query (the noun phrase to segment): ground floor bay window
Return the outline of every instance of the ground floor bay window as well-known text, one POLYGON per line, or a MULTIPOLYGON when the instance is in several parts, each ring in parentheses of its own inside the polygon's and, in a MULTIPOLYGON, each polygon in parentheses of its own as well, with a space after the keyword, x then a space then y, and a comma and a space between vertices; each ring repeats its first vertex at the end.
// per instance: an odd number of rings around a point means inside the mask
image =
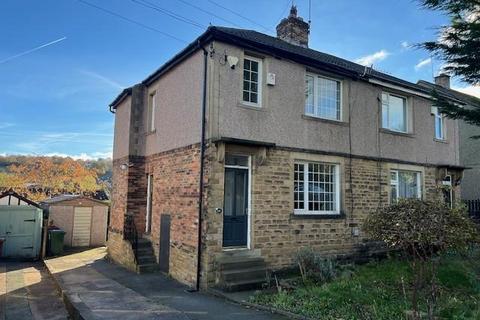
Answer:
POLYGON ((294 167, 294 210, 295 214, 303 215, 340 214, 340 190, 339 167, 337 164, 306 162, 295 162, 294 167))
POLYGON ((421 173, 416 171, 396 170, 391 170, 390 174, 391 176, 390 186, 391 188, 391 202, 394 203, 400 199, 415 198, 421 199, 422 197, 421 190, 422 192, 421 183, 421 173))

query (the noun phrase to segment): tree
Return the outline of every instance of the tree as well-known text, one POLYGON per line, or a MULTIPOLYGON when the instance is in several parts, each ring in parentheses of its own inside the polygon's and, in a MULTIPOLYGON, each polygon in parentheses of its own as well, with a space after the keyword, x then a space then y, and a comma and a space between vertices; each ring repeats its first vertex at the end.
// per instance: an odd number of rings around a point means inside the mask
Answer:
POLYGON ((477 228, 468 216, 464 207, 460 206, 451 209, 441 202, 428 202, 415 199, 401 200, 397 203, 380 209, 370 215, 365 222, 364 227, 371 239, 384 242, 389 248, 401 251, 404 255, 408 256, 413 275, 412 294, 411 298, 414 318, 419 318, 419 310, 418 303, 420 288, 427 288, 427 301, 429 319, 434 319, 436 298, 438 290, 436 284, 436 273, 439 255, 449 250, 458 250, 467 249, 469 245, 477 241, 477 228))
POLYGON ((70 158, 30 157, 20 163, 8 166, 7 172, 0 174, 0 188, 7 189, 11 188, 18 192, 26 195, 33 200, 42 200, 51 196, 66 193, 84 194, 85 193, 92 193, 103 188, 99 183, 97 172, 93 169, 88 168, 81 163, 70 158))
MULTIPOLYGON (((472 85, 476 85, 480 84, 480 0, 420 0, 421 4, 426 8, 443 12, 447 14, 450 18, 450 25, 442 26, 439 31, 439 36, 436 41, 427 41, 419 46, 429 51, 437 57, 446 62, 444 69, 445 72, 458 77, 465 82, 472 85)), ((480 101, 471 108, 464 108, 449 101, 438 92, 435 89, 432 94, 441 112, 450 118, 463 120, 470 124, 480 126, 480 101)))

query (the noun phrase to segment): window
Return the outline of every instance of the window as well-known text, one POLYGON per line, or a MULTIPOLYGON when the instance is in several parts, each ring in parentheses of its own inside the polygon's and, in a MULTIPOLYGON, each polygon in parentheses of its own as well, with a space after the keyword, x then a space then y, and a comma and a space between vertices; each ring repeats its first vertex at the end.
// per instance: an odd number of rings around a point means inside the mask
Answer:
POLYGON ((262 66, 261 60, 253 58, 244 58, 243 84, 243 101, 248 104, 256 106, 260 106, 261 104, 262 74, 261 70, 262 66))
POLYGON ((153 175, 148 174, 150 175, 147 175, 147 193, 146 214, 146 218, 145 231, 147 234, 151 232, 152 212, 152 206, 153 186, 153 175))
POLYGON ((394 95, 387 93, 382 93, 382 127, 394 131, 403 132, 407 132, 407 107, 406 98, 394 95))
POLYGON ((391 202, 394 203, 399 199, 412 198, 421 198, 421 173, 419 172, 410 171, 392 170, 391 173, 391 180, 390 184, 391 188, 391 202))
POLYGON ((149 95, 148 110, 148 123, 147 121, 148 129, 147 127, 149 133, 155 130, 155 119, 156 99, 156 92, 154 92, 149 95))
POLYGON ((433 106, 432 109, 432 113, 434 116, 435 138, 441 140, 445 140, 445 117, 439 112, 438 107, 433 106))
POLYGON ((340 191, 339 174, 339 165, 322 163, 308 163, 298 162, 294 164, 294 206, 295 214, 339 214, 340 210, 339 195, 340 191))
POLYGON ((337 80, 327 78, 310 74, 307 74, 305 80, 305 115, 334 120, 341 120, 341 82, 337 80))

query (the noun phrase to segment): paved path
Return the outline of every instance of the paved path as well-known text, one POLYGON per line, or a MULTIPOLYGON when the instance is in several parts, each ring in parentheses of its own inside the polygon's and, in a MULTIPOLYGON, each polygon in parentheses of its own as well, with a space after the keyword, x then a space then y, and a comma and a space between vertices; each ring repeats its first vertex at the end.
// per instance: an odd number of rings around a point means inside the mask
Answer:
POLYGON ((84 252, 49 260, 46 263, 59 281, 68 296, 72 297, 80 307, 83 307, 85 312, 91 312, 92 318, 105 319, 180 319, 203 320, 218 320, 222 319, 235 320, 245 319, 250 320, 285 320, 282 316, 247 308, 204 293, 187 293, 187 287, 159 273, 138 275, 103 259, 105 255, 104 249, 92 249, 84 252))
POLYGON ((27 320, 31 319, 38 320, 53 320, 68 319, 68 314, 62 301, 50 276, 44 266, 42 262, 0 262, 0 320, 27 320))

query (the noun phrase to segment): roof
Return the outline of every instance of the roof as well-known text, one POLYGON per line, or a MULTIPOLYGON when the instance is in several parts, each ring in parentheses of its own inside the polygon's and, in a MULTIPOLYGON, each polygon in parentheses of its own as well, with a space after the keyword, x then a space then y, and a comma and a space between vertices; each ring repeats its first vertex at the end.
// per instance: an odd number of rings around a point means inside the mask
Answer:
POLYGON ((41 208, 39 204, 17 193, 10 189, 10 190, 4 192, 0 194, 0 199, 8 196, 12 196, 17 198, 26 203, 32 206, 34 206, 38 208, 41 208))
POLYGON ((79 199, 77 200, 83 199, 93 201, 98 203, 102 205, 108 206, 108 204, 102 201, 88 197, 81 195, 64 194, 62 195, 56 196, 52 198, 44 200, 41 202, 42 204, 51 205, 66 201, 79 199))
MULTIPOLYGON (((140 83, 144 85, 149 85, 163 74, 208 43, 213 40, 217 40, 259 52, 292 60, 305 65, 357 79, 362 78, 366 79, 371 78, 429 95, 431 92, 431 88, 410 82, 342 58, 301 46, 291 44, 275 37, 271 36, 252 30, 215 26, 210 26, 207 30, 180 52, 140 83)), ((131 88, 127 88, 122 91, 109 106, 114 109, 123 99, 131 93, 131 88)), ((458 100, 455 95, 448 93, 446 98, 458 100)))
POLYGON ((469 105, 475 106, 479 106, 480 108, 480 99, 470 95, 457 91, 453 89, 446 88, 439 85, 435 84, 422 80, 421 80, 416 83, 420 86, 423 86, 428 88, 431 90, 435 90, 441 94, 445 96, 450 96, 454 98, 455 99, 460 100, 464 102, 469 105))

